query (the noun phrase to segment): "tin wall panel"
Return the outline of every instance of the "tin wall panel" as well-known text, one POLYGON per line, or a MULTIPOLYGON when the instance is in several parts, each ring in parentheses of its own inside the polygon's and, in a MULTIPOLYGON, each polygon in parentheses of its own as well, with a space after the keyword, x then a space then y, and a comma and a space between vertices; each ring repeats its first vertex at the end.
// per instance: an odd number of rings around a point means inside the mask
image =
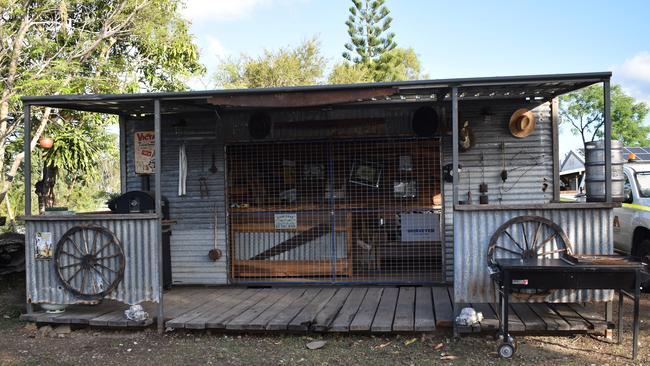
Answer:
MULTIPOLYGON (((553 187, 552 154, 552 127, 549 102, 537 106, 525 101, 513 101, 475 102, 461 100, 459 104, 459 120, 462 126, 467 120, 473 132, 475 143, 469 151, 459 153, 459 163, 462 169, 459 179, 459 200, 466 201, 470 191, 472 204, 479 204, 479 184, 483 182, 488 184, 488 198, 490 204, 539 203, 549 202, 552 198, 553 187), (532 109, 536 117, 536 126, 532 134, 523 139, 514 137, 510 133, 508 126, 511 113, 520 108, 532 109), (508 179, 504 182, 501 178, 501 173, 504 169, 508 171, 508 179)), ((445 271, 447 283, 454 281, 454 257, 458 253, 454 251, 454 237, 453 184, 444 183, 445 211, 445 271)), ((448 135, 443 142, 443 164, 452 164, 452 139, 448 135)))
MULTIPOLYGON (((214 112, 175 116, 163 115, 162 120, 162 194, 169 202, 169 218, 175 222, 171 227, 172 280, 174 284, 223 284, 228 283, 225 228, 224 173, 224 153, 223 136, 219 133, 222 123, 214 112), (179 145, 185 144, 187 159, 186 195, 182 196, 178 195, 179 169, 179 145), (208 252, 215 247, 221 250, 224 256, 216 262, 208 258, 208 252), (182 120, 186 121, 182 133, 178 133, 174 127, 182 120), (205 178, 207 193, 201 194, 200 178, 205 178), (213 155, 216 172, 209 171, 213 163, 213 155)), ((142 177, 135 175, 133 161, 133 135, 136 131, 153 130, 153 122, 138 120, 128 120, 127 125, 128 130, 126 142, 127 150, 127 190, 142 190, 142 177)), ((152 174, 150 181, 153 189, 154 178, 152 174)))
MULTIPOLYGON (((558 224, 567 233, 574 254, 613 254, 612 233, 612 209, 575 209, 523 210, 500 210, 456 211, 454 215, 455 252, 454 259, 454 298, 456 302, 470 303, 475 302, 496 302, 495 286, 489 276, 487 265, 487 250, 490 238, 500 225, 515 217, 532 215, 544 217, 558 224)), ((613 293, 609 290, 583 291, 564 290, 555 292, 550 301, 558 302, 610 301, 613 293)))
POLYGON ((116 290, 105 297, 128 304, 137 304, 144 301, 158 302, 160 297, 159 290, 158 244, 156 236, 157 219, 112 219, 90 220, 73 216, 68 220, 55 221, 45 220, 32 220, 26 221, 26 271, 28 300, 34 303, 67 304, 83 303, 85 301, 74 296, 61 285, 57 277, 54 259, 35 259, 36 250, 34 236, 36 232, 51 232, 54 246, 67 230, 75 226, 93 224, 104 227, 114 233, 121 242, 126 262, 124 276, 116 290))

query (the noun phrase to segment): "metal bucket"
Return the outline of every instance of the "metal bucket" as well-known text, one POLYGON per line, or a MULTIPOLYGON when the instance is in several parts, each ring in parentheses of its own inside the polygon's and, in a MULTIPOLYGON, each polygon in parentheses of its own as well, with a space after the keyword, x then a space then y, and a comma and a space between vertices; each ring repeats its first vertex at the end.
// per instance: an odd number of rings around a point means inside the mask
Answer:
MULTIPOLYGON (((603 202, 606 200, 605 187, 606 182, 605 169, 605 163, 604 140, 585 143, 585 170, 586 198, 587 202, 603 202)), ((623 191, 625 177, 623 167, 625 162, 622 150, 622 145, 621 141, 611 140, 611 164, 612 198, 613 202, 622 202, 624 197, 623 191)))

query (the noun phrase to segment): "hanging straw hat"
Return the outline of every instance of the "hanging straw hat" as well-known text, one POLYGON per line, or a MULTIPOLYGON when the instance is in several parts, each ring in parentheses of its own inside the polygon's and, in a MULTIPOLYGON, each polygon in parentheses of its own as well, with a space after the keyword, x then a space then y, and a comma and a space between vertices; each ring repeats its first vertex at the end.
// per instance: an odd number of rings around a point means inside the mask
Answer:
POLYGON ((509 122, 509 128, 512 135, 518 138, 523 138, 528 136, 534 131, 536 122, 534 114, 526 108, 522 108, 515 111, 512 115, 509 122))

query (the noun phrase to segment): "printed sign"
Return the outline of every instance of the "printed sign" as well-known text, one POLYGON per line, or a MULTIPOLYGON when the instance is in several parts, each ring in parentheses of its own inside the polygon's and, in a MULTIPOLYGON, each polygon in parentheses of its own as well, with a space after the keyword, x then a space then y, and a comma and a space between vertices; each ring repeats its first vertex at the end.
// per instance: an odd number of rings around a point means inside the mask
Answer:
POLYGON ((297 213, 290 213, 288 214, 275 214, 274 217, 275 229, 279 230, 298 229, 297 218, 297 213))
POLYGON ((440 240, 440 227, 439 214, 435 213, 403 213, 401 216, 401 242, 438 241, 440 240))
POLYGON ((35 243, 35 259, 51 259, 53 254, 52 241, 52 232, 36 232, 34 237, 35 243))
POLYGON ((134 148, 135 156, 134 160, 135 164, 135 174, 153 174, 155 166, 155 136, 154 131, 140 131, 134 133, 134 148))

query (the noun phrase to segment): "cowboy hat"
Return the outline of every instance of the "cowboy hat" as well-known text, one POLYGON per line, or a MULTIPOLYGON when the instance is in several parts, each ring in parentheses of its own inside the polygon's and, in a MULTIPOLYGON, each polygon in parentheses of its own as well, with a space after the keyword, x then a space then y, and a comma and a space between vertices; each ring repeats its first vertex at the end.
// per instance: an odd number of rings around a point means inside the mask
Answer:
POLYGON ((509 128, 511 133, 514 137, 521 138, 527 137, 529 135, 534 131, 536 122, 534 114, 526 108, 522 108, 515 111, 512 115, 509 122, 509 128))

